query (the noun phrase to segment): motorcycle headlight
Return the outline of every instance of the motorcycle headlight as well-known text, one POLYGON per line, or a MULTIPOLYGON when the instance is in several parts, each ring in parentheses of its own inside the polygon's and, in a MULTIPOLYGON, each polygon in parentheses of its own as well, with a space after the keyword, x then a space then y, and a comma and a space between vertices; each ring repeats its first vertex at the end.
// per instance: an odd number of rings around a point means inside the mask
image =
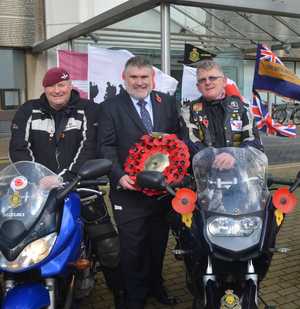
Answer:
POLYGON ((245 237, 249 236, 257 229, 261 226, 262 220, 258 217, 250 217, 238 219, 233 218, 229 217, 218 217, 211 220, 208 224, 208 230, 211 235, 217 237, 224 236, 245 237))
POLYGON ((25 247, 17 258, 13 261, 8 261, 0 251, 0 268, 5 269, 11 271, 17 271, 25 269, 34 265, 38 263, 47 257, 50 253, 55 243, 57 236, 56 232, 36 240, 29 244, 25 247))

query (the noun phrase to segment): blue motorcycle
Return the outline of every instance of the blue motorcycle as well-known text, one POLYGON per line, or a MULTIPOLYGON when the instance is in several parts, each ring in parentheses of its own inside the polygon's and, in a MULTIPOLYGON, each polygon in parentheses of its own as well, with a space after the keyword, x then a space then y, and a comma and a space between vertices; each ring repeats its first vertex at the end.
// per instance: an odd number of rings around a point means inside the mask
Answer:
POLYGON ((275 179, 268 173, 268 159, 263 153, 251 147, 245 148, 224 148, 216 149, 212 147, 208 147, 195 155, 193 159, 193 177, 188 177, 178 183, 167 185, 163 173, 152 171, 142 171, 137 176, 137 182, 141 187, 161 191, 167 191, 175 196, 172 202, 173 210, 169 213, 168 218, 177 241, 177 246, 173 252, 177 258, 184 260, 186 271, 187 286, 194 299, 192 308, 219 309, 258 309, 258 298, 262 301, 266 309, 276 308, 268 305, 259 295, 259 285, 268 272, 274 252, 288 252, 288 248, 274 248, 276 236, 282 225, 286 213, 290 212, 296 204, 296 198, 292 193, 300 184, 300 172, 295 180, 275 179), (228 153, 236 159, 232 169, 222 170, 215 168, 213 163, 216 156, 224 152, 228 153), (274 183, 290 186, 290 188, 269 188, 274 183), (268 191, 276 190, 273 196, 268 191))
POLYGON ((106 184, 106 181, 96 179, 107 174, 112 170, 112 162, 108 160, 92 160, 85 163, 74 180, 67 184, 63 183, 61 178, 40 164, 33 162, 20 162, 7 166, 0 174, 0 270, 3 275, 5 292, 3 298, 2 308, 19 308, 28 309, 47 308, 51 309, 58 308, 79 308, 81 300, 86 298, 94 289, 94 280, 95 268, 91 267, 93 254, 90 243, 84 232, 83 222, 80 216, 81 208, 81 201, 78 192, 87 191, 93 194, 105 194, 105 191, 93 190, 85 187, 95 185, 106 184))

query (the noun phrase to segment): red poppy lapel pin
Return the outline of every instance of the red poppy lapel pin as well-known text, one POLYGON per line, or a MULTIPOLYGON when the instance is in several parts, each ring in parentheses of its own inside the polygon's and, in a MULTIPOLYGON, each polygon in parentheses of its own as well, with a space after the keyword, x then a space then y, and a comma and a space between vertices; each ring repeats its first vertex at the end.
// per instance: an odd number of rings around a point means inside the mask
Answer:
POLYGON ((161 97, 156 93, 156 98, 157 102, 161 103, 162 101, 161 97))

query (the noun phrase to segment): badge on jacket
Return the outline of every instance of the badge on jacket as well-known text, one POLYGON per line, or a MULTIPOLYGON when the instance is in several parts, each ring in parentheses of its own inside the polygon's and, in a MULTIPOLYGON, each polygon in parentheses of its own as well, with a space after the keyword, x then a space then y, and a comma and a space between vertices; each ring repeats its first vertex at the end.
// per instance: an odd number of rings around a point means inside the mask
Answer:
POLYGON ((197 112, 197 111, 201 111, 203 108, 202 103, 195 103, 197 104, 193 104, 193 110, 197 112))
POLYGON ((229 106, 229 107, 233 109, 237 109, 238 107, 238 103, 234 101, 232 101, 229 106))
POLYGON ((231 130, 234 131, 242 131, 242 120, 231 120, 230 122, 231 126, 231 130))

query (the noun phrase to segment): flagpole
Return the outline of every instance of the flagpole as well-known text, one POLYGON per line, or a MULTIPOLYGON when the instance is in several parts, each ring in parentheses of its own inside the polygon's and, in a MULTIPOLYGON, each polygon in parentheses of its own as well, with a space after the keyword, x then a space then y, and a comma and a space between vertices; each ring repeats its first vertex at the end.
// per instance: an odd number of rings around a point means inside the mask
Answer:
POLYGON ((161 2, 161 69, 165 74, 170 75, 170 4, 165 2, 161 2))

